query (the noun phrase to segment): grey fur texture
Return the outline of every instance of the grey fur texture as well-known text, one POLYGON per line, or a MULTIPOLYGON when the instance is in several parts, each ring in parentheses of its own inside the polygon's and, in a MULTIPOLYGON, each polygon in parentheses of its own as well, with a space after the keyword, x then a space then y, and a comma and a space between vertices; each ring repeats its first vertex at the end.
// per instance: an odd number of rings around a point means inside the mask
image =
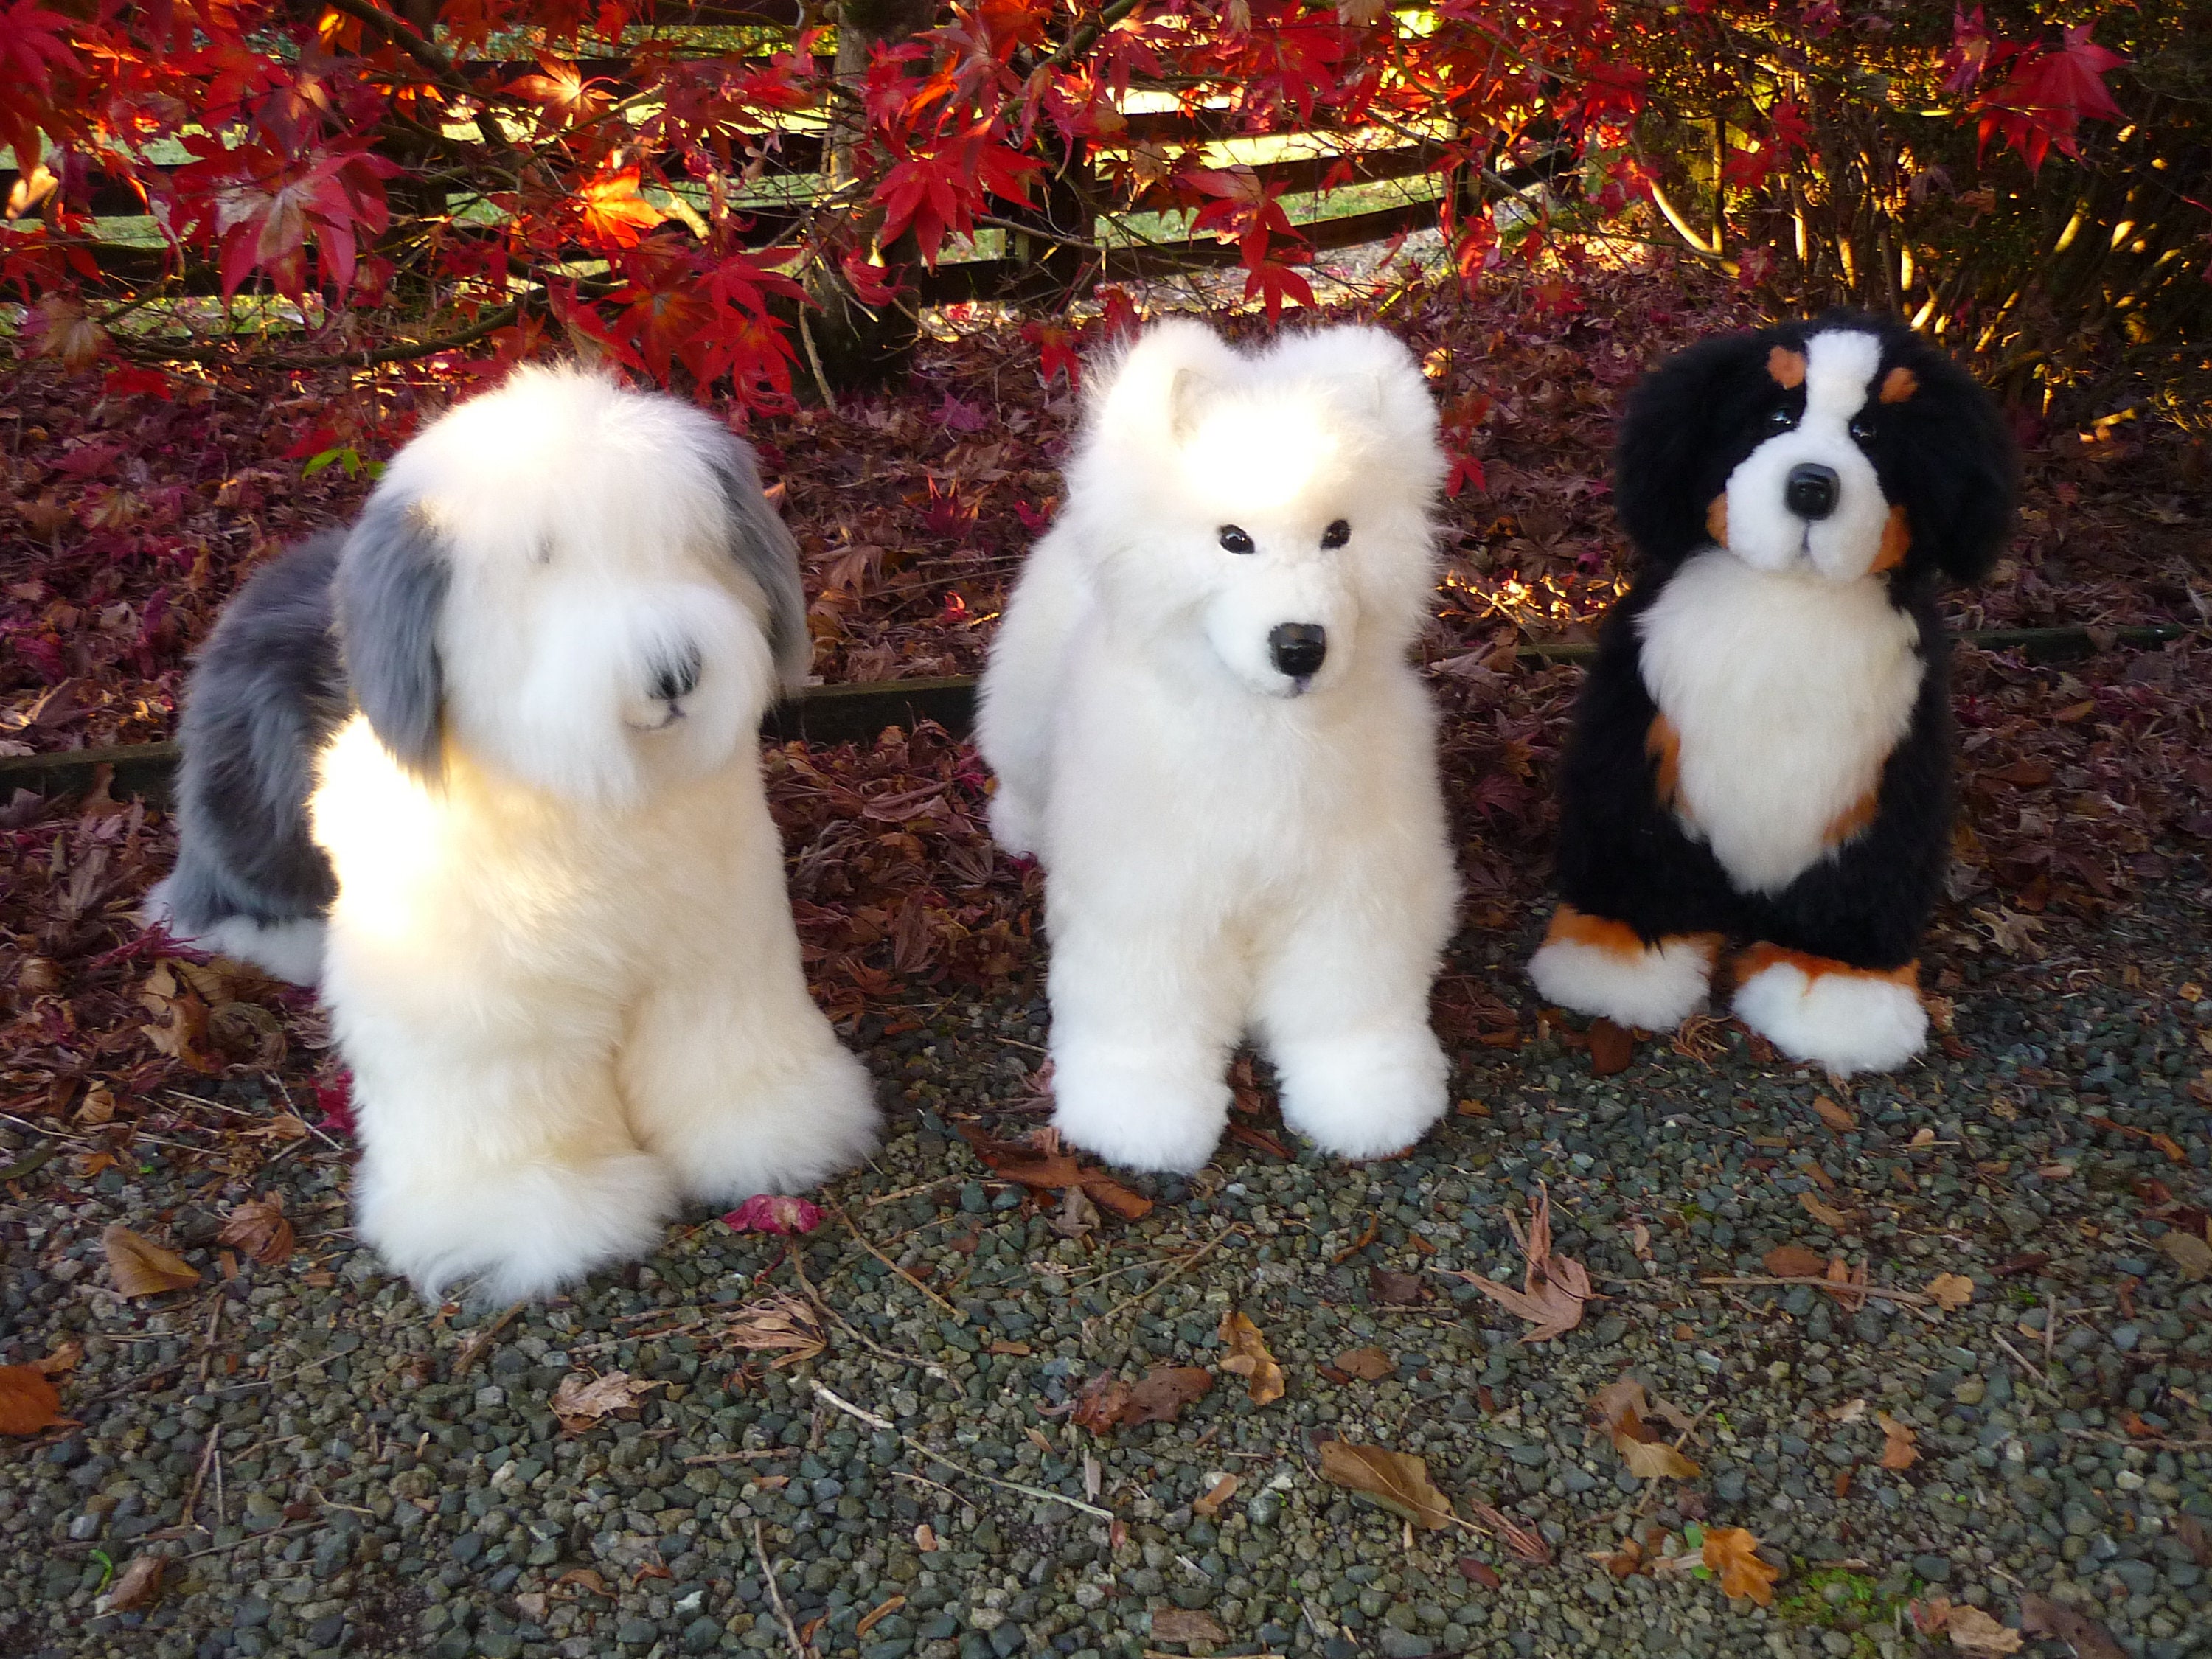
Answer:
POLYGON ((812 654, 796 540, 763 494, 752 449, 733 435, 726 459, 718 464, 729 514, 731 556, 759 585, 769 608, 766 635, 784 691, 795 691, 805 681, 812 654))
POLYGON ((335 621, 350 694, 381 743, 401 764, 428 782, 441 778, 442 672, 436 643, 439 622, 451 580, 451 568, 439 536, 413 501, 374 496, 347 541, 334 578, 335 621))
POLYGON ((351 709, 331 622, 331 582, 343 539, 331 532, 301 544, 254 574, 225 610, 196 661, 179 725, 182 752, 176 803, 181 840, 177 866, 161 893, 177 933, 197 935, 236 917, 264 925, 319 917, 336 895, 329 861, 309 836, 307 810, 317 753, 351 709))

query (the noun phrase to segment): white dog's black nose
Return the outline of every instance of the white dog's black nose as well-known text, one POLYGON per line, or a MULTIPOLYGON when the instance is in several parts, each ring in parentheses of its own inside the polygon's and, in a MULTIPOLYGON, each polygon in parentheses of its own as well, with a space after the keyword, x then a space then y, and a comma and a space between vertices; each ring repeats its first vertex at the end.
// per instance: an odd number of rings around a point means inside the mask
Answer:
POLYGON ((687 654, 680 663, 663 665, 659 670, 653 684, 653 696, 661 700, 672 703, 689 695, 698 684, 702 665, 699 654, 696 651, 687 654))
POLYGON ((1292 679, 1307 679, 1317 672, 1324 661, 1327 646, 1325 629, 1319 624, 1285 623, 1272 629, 1269 638, 1272 659, 1278 671, 1292 679))
POLYGON ((1839 479, 1833 469, 1818 463, 1802 463, 1791 469, 1785 484, 1785 503, 1791 513, 1808 520, 1822 520, 1833 512, 1837 503, 1839 479))

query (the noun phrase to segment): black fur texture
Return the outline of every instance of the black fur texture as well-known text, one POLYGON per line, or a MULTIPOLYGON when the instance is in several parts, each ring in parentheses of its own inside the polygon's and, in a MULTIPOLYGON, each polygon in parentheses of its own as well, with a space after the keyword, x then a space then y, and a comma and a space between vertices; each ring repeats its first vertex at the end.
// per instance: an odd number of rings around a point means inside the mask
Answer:
POLYGON ((2010 530, 2017 471, 2014 450, 1991 398, 1956 365, 1902 325, 1841 312, 1696 345, 1648 375, 1632 396, 1615 456, 1615 506, 1642 558, 1635 584, 1608 617, 1577 708, 1562 774, 1557 879, 1564 899, 1578 911, 1629 925, 1647 942, 1705 932, 1767 942, 1872 970, 1895 969, 1911 961, 1942 886, 1954 808, 1947 644, 1931 595, 1940 575, 1965 582, 1986 575, 2010 530), (1765 370, 1774 345, 1802 352, 1811 334, 1833 328, 1861 329, 1881 338, 1881 371, 1909 368, 1920 389, 1905 403, 1868 406, 1875 429, 1865 444, 1887 501, 1905 508, 1913 538, 1904 562, 1887 574, 1890 601, 1917 621, 1923 671, 1908 732, 1884 763, 1873 823, 1776 894, 1739 891, 1706 844, 1686 832, 1657 793, 1658 763, 1645 745, 1656 708, 1643 678, 1637 623, 1688 556, 1710 544, 1705 514, 1737 465, 1768 434, 1768 411, 1790 397, 1765 370))

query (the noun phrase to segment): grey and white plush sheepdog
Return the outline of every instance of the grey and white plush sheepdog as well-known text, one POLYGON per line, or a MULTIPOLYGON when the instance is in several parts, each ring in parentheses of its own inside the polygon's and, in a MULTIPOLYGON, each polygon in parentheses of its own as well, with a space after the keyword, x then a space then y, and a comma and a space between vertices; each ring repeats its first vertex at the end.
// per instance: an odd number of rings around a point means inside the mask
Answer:
POLYGON ((768 704, 803 674, 810 653, 794 544, 762 492, 750 450, 696 409, 573 370, 527 369, 430 425, 395 458, 351 532, 306 543, 258 573, 238 594, 199 657, 183 716, 179 860, 149 911, 176 937, 319 987, 355 1084, 357 1231, 428 1294, 465 1280, 500 1301, 536 1296, 651 1246, 676 1205, 808 1186, 866 1156, 878 1133, 870 1081, 809 999, 757 762, 757 726, 768 704))

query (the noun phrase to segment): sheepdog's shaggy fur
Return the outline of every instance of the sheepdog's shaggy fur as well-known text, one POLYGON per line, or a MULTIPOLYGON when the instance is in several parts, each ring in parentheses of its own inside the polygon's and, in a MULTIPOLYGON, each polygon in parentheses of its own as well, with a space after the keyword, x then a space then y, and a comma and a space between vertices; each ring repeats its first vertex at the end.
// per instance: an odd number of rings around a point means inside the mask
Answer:
POLYGON ((1447 1062, 1427 1023, 1428 993, 1453 921, 1456 881, 1436 768, 1432 709, 1407 660, 1433 580, 1430 508, 1444 471, 1431 397, 1405 347, 1380 330, 1347 326, 1286 337, 1256 356, 1238 352, 1195 322, 1158 325, 1116 362, 1098 364, 1059 521, 1032 552, 994 642, 981 689, 979 743, 998 780, 991 820, 1000 842, 1046 866, 1055 1124, 1069 1140, 1132 1168, 1190 1171, 1206 1163, 1227 1121, 1231 1050, 1249 1034, 1276 1065, 1285 1121, 1326 1149, 1353 1159, 1396 1153, 1418 1140, 1446 1107, 1447 1062))
POLYGON ((809 999, 757 763, 757 726, 768 703, 804 672, 809 650, 794 545, 762 492, 750 449, 699 410, 572 370, 526 369, 432 424, 396 456, 350 533, 301 545, 257 574, 233 601, 197 663, 183 721, 179 861, 150 908, 174 936, 319 986, 355 1084, 357 1232, 431 1296, 466 1279, 495 1301, 541 1296, 601 1265, 648 1251, 677 1204, 807 1186, 866 1156, 878 1133, 870 1081, 809 999))
POLYGON ((1991 566, 2010 526, 2017 464, 1993 402, 1954 363, 1902 325, 1841 312, 1697 345, 1649 376, 1632 398, 1616 456, 1616 504, 1643 568, 1606 624, 1564 769, 1559 865, 1563 903, 1529 971, 1545 996, 1572 1009, 1654 1030, 1672 1027, 1702 1004, 1723 945, 1748 943, 1734 962, 1735 1014, 1786 1054, 1841 1074, 1893 1068, 1919 1052, 1927 1031, 1914 957, 1942 880, 1952 811, 1947 647, 1930 595, 1938 578, 1978 580, 1991 566))

